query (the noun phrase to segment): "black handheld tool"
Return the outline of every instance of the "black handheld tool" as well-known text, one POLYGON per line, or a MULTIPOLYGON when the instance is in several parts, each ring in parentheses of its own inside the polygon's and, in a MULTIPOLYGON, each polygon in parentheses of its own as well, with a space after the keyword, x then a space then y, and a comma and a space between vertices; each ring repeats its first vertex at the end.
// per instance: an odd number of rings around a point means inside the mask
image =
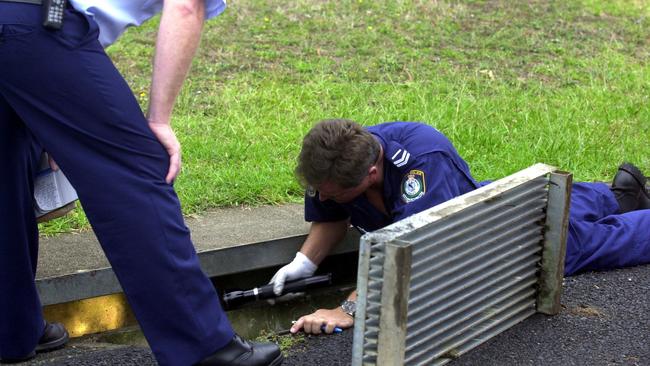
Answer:
MULTIPOLYGON (((227 292, 223 295, 222 302, 224 309, 228 310, 240 307, 245 304, 259 300, 268 299, 278 297, 273 291, 273 284, 269 284, 248 290, 227 292)), ((302 292, 308 289, 329 285, 332 284, 331 273, 323 275, 314 276, 286 282, 282 292, 280 296, 289 293, 302 292)))
POLYGON ((43 26, 48 29, 57 30, 61 29, 63 25, 63 20, 64 12, 66 5, 66 0, 43 0, 42 6, 43 10, 43 26))

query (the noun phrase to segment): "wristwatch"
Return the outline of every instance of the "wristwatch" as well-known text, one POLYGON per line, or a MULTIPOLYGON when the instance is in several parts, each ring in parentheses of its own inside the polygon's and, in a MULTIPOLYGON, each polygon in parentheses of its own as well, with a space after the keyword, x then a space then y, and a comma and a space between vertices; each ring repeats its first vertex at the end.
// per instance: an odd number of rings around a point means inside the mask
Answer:
POLYGON ((356 310, 356 301, 350 300, 346 300, 341 303, 341 307, 343 311, 349 315, 354 318, 356 310))

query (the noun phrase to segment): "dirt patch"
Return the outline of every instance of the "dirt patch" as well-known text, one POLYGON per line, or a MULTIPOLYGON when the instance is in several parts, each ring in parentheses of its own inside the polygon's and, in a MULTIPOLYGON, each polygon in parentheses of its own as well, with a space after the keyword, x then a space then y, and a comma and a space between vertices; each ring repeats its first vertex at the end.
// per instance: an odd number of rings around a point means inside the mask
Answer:
POLYGON ((584 317, 589 317, 591 318, 596 317, 600 318, 601 317, 606 317, 603 311, 597 308, 587 305, 581 304, 577 306, 569 309, 568 308, 568 312, 573 315, 584 317))

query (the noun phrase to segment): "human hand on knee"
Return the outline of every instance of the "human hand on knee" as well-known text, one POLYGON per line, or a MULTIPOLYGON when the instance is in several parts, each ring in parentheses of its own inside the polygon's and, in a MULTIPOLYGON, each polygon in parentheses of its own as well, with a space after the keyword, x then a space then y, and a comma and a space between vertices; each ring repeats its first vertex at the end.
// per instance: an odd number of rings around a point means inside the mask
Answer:
POLYGON ((170 158, 169 170, 165 179, 168 184, 170 184, 175 180, 179 173, 181 168, 181 146, 173 130, 169 124, 165 123, 161 123, 153 121, 149 121, 149 127, 168 153, 170 158))

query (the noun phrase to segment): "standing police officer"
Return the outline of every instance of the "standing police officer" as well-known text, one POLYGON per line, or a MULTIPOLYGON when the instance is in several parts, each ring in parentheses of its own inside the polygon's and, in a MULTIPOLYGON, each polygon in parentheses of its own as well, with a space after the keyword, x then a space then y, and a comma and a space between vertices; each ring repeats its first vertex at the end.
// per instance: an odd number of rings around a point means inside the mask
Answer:
MULTIPOLYGON (((380 124, 366 129, 350 120, 326 120, 316 125, 304 138, 296 173, 309 188, 305 197, 305 220, 312 222, 309 235, 293 261, 280 269, 271 281, 277 294, 282 292, 285 281, 312 275, 321 261, 344 236, 350 223, 366 231, 373 231, 473 190, 482 185, 471 176, 469 168, 448 139, 434 128, 420 123, 398 122, 380 124)), ((650 263, 650 195, 645 187, 646 177, 632 164, 623 164, 619 168, 611 188, 603 183, 573 183, 564 275, 569 275, 588 270, 603 270, 646 263, 650 263)), ((312 314, 300 318, 290 330, 295 333, 302 328, 308 333, 321 333, 323 324, 325 333, 332 333, 334 327, 345 328, 352 326, 356 293, 352 293, 342 305, 334 309, 321 309, 312 314)))
POLYGON ((4 362, 28 360, 37 352, 62 345, 68 338, 62 325, 45 323, 34 283, 38 248, 38 233, 32 205, 34 172, 40 153, 32 147, 38 144, 51 154, 76 189, 89 220, 119 280, 157 360, 162 365, 280 365, 283 357, 275 344, 250 343, 236 336, 219 303, 216 291, 201 269, 172 184, 180 168, 180 145, 170 126, 172 108, 197 48, 204 19, 218 14, 226 7, 222 0, 73 0, 63 9, 55 9, 63 0, 0 0, 0 153, 3 173, 0 191, 0 359, 4 362), (130 25, 137 25, 163 10, 156 45, 149 108, 145 118, 131 91, 103 50, 130 25), (54 10, 44 27, 43 9, 50 6, 54 10), (62 13, 62 28, 57 18, 62 13))

